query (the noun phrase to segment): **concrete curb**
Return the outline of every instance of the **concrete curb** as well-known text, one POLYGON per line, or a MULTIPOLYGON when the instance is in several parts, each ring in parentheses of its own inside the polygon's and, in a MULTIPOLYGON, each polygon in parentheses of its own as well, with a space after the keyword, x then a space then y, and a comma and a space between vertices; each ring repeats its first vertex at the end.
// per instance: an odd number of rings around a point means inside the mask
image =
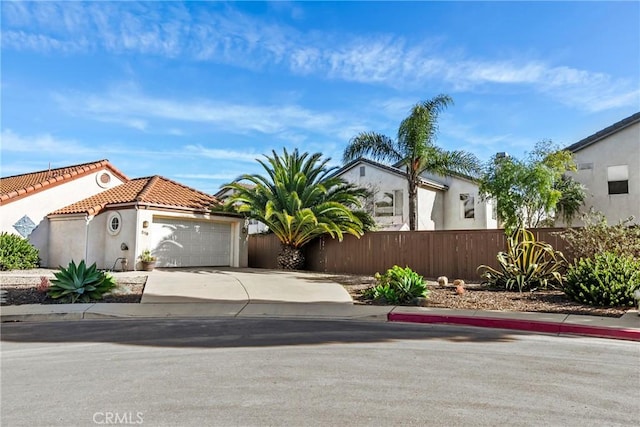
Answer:
POLYGON ((401 306, 372 306, 335 303, 254 303, 228 301, 211 303, 167 303, 127 304, 105 303, 4 306, 0 310, 0 322, 35 322, 104 319, 130 319, 171 318, 175 319, 204 318, 287 318, 325 320, 346 320, 446 324, 525 331, 561 335, 567 334, 636 341, 640 341, 640 316, 633 310, 620 318, 610 318, 547 313, 496 312, 467 310, 435 309, 401 306))
POLYGON ((473 317, 441 314, 401 313, 390 312, 387 317, 389 322, 434 323, 451 324, 489 328, 494 328, 546 333, 561 335, 564 334, 579 335, 635 341, 640 341, 640 329, 628 328, 615 328, 599 326, 583 325, 561 322, 553 322, 507 318, 497 318, 478 316, 473 317))

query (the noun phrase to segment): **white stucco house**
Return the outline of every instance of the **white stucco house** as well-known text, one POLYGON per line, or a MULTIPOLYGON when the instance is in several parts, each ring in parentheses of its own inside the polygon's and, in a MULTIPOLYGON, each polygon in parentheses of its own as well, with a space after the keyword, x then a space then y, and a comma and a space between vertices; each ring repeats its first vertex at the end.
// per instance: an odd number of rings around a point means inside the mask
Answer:
MULTIPOLYGON (((583 211, 587 211, 592 208, 604 214, 609 224, 614 224, 631 216, 635 216, 634 223, 640 225, 640 111, 567 147, 573 154, 578 170, 571 174, 574 179, 585 186, 587 194, 583 211)), ((572 225, 583 225, 578 219, 572 225)))
POLYGON ((43 267, 49 265, 49 253, 48 249, 49 235, 49 222, 47 217, 49 213, 80 200, 102 192, 128 181, 128 177, 118 170, 107 159, 98 161, 59 168, 49 169, 18 175, 0 178, 0 231, 10 233, 18 234, 29 239, 34 246, 38 249, 43 267))
MULTIPOLYGON (((478 183, 469 178, 457 175, 444 176, 424 175, 418 187, 417 204, 417 230, 496 229, 498 224, 491 201, 480 200, 478 183)), ((374 218, 380 230, 409 230, 409 214, 408 186, 406 174, 403 170, 367 159, 361 158, 348 163, 333 174, 347 181, 368 189, 373 195, 366 203, 366 209, 374 218)))
POLYGON ((125 268, 130 270, 139 268, 138 256, 148 248, 157 258, 157 267, 235 266, 242 267, 248 265, 245 220, 233 214, 213 214, 210 209, 219 203, 215 197, 160 176, 129 179, 105 161, 82 165, 70 166, 66 170, 84 170, 89 165, 107 165, 106 172, 96 171, 91 174, 93 181, 100 181, 99 192, 84 188, 82 184, 91 187, 91 181, 72 179, 71 175, 58 181, 56 193, 44 194, 40 184, 31 184, 32 190, 14 189, 5 194, 11 183, 15 188, 19 183, 36 180, 43 172, 12 177, 2 178, 2 205, 3 231, 18 233, 20 227, 5 225, 4 219, 28 217, 39 221, 35 229, 22 231, 41 251, 41 265, 47 267, 65 266, 72 260, 78 262, 83 259, 89 264, 95 262, 100 269, 123 269, 122 260, 126 260, 125 268), (103 173, 109 173, 112 185, 104 185, 103 173), (23 198, 14 201, 10 195, 15 192, 23 198), (32 236, 38 227, 47 232, 42 233, 32 236), (30 202, 19 204, 18 200, 30 202), (65 202, 57 201, 58 196, 65 202))

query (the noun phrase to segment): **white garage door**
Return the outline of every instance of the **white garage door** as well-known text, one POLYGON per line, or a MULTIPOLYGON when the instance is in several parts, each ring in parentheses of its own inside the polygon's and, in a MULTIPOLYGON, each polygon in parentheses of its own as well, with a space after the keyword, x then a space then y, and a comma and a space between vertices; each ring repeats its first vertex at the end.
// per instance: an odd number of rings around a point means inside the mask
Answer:
POLYGON ((151 237, 154 244, 153 252, 157 257, 157 267, 164 267, 225 266, 229 266, 231 262, 231 224, 207 221, 195 221, 161 218, 154 218, 151 233, 151 237))

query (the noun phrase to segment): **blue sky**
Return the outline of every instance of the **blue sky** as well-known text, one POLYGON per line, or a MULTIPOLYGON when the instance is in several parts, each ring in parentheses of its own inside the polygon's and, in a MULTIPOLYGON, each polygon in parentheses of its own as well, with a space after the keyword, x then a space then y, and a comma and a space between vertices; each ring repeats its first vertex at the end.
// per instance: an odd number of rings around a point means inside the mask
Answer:
POLYGON ((284 148, 323 153, 339 166, 344 147, 357 132, 371 130, 393 136, 413 104, 445 92, 456 102, 441 115, 438 143, 442 148, 468 150, 484 160, 501 150, 519 157, 541 139, 550 139, 564 147, 640 110, 640 2, 298 2, 2 2, 1 115, 2 123, 1 176, 107 158, 131 178, 158 174, 210 193, 241 174, 261 171, 254 158, 284 148))

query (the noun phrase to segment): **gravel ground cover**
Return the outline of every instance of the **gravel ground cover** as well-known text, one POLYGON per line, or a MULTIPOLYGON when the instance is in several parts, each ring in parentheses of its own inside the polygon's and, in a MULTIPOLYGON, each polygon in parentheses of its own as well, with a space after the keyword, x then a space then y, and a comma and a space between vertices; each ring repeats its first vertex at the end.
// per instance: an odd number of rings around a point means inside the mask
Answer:
MULTIPOLYGON (((458 309, 555 313, 604 316, 609 317, 620 317, 633 307, 593 307, 576 302, 570 299, 560 290, 540 290, 533 292, 515 292, 492 289, 477 283, 465 283, 465 291, 463 295, 456 294, 455 287, 450 285, 443 287, 434 281, 428 281, 428 288, 429 292, 425 307, 458 309)), ((363 294, 366 290, 374 285, 375 279, 371 276, 336 276, 332 279, 344 286, 357 304, 376 304, 376 302, 366 298, 363 294)))

